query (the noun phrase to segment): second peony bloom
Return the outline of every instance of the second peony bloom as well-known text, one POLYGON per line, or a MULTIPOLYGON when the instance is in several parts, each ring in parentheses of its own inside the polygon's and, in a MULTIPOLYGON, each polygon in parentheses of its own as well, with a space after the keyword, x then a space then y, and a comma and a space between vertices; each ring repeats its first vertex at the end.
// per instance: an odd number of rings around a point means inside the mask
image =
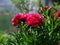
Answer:
POLYGON ((33 26, 31 27, 42 26, 43 24, 43 17, 39 15, 41 14, 26 14, 26 22, 24 22, 28 25, 33 26))

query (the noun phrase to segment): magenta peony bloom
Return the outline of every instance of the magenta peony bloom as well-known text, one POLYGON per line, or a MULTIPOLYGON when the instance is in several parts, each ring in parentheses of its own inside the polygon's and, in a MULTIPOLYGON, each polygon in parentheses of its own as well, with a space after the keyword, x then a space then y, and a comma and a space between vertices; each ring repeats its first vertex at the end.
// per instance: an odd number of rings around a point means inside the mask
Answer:
POLYGON ((55 18, 58 16, 55 14, 54 14, 50 17, 55 18))
POLYGON ((12 17, 12 24, 13 26, 17 26, 17 22, 18 20, 14 17, 13 19, 12 17), (16 20, 17 20, 17 21, 16 21, 16 20))
POLYGON ((60 18, 60 8, 57 13, 57 17, 60 18))
POLYGON ((41 14, 43 12, 42 8, 40 8, 39 11, 41 14))
POLYGON ((16 14, 12 19, 12 24, 13 26, 17 26, 18 25, 18 21, 24 21, 25 19, 24 18, 24 14, 20 13, 18 14, 16 14))
POLYGON ((49 7, 50 6, 47 6, 43 7, 47 10, 49 7))
POLYGON ((58 45, 60 45, 60 42, 58 42, 58 45))
POLYGON ((39 26, 37 25, 42 26, 43 25, 43 21, 42 23, 43 18, 38 14, 26 14, 26 23, 25 21, 26 24, 31 26, 34 27, 39 26))
POLYGON ((53 18, 60 18, 60 9, 56 12, 58 13, 53 14, 52 17, 53 18))
POLYGON ((57 13, 52 15, 52 18, 60 18, 60 10, 58 10, 57 13))

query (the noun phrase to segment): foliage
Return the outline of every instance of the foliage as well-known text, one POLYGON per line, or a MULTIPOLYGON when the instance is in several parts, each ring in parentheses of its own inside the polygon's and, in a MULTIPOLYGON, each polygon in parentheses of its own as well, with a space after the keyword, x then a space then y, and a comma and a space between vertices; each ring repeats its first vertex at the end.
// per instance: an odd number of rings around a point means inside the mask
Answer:
POLYGON ((5 45, 7 40, 8 40, 8 36, 9 35, 0 33, 0 45, 5 45))
POLYGON ((54 8, 59 9, 60 9, 60 4, 57 3, 59 2, 54 2, 53 4, 54 8))
POLYGON ((20 9, 20 12, 25 13, 29 12, 28 7, 29 9, 28 4, 29 6, 29 0, 11 0, 16 6, 16 7, 20 9))

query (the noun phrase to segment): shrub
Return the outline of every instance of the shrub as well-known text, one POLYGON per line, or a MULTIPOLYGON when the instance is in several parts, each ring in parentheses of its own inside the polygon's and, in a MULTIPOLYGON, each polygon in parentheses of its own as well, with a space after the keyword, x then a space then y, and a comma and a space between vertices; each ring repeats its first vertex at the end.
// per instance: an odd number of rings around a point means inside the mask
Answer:
POLYGON ((53 7, 45 6, 43 6, 40 2, 40 6, 38 12, 39 13, 30 13, 24 14, 20 13, 16 15, 12 18, 12 25, 15 27, 19 28, 19 31, 18 32, 14 32, 10 34, 7 41, 6 42, 7 45, 59 45, 60 43, 60 24, 59 26, 60 22, 60 9, 57 9, 53 7), (41 8, 41 9, 40 10, 40 8, 41 8))

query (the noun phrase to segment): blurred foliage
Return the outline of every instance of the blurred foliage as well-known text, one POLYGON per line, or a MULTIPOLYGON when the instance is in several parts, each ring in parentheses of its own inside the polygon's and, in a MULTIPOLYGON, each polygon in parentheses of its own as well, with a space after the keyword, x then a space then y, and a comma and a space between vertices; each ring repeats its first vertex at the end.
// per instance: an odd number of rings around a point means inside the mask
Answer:
POLYGON ((8 40, 8 36, 9 37, 7 34, 4 34, 0 33, 0 45, 5 45, 7 40, 8 40))
POLYGON ((32 9, 35 5, 37 8, 36 10, 38 10, 39 2, 39 0, 11 0, 14 5, 19 9, 21 13, 25 13, 23 14, 30 12, 28 11, 33 11, 33 9, 32 9), (31 2, 31 6, 30 4, 31 2), (28 8, 32 8, 30 9, 28 8), (31 7, 29 7, 29 6, 30 6, 31 7))
POLYGON ((28 8, 29 4, 29 0, 11 0, 16 6, 16 7, 20 9, 20 12, 25 13, 29 12, 29 8, 28 10, 29 6, 28 8))
POLYGON ((59 2, 54 2, 53 5, 54 8, 59 9, 60 9, 60 4, 57 3, 59 2))
POLYGON ((52 0, 55 2, 60 2, 60 0, 52 0))

